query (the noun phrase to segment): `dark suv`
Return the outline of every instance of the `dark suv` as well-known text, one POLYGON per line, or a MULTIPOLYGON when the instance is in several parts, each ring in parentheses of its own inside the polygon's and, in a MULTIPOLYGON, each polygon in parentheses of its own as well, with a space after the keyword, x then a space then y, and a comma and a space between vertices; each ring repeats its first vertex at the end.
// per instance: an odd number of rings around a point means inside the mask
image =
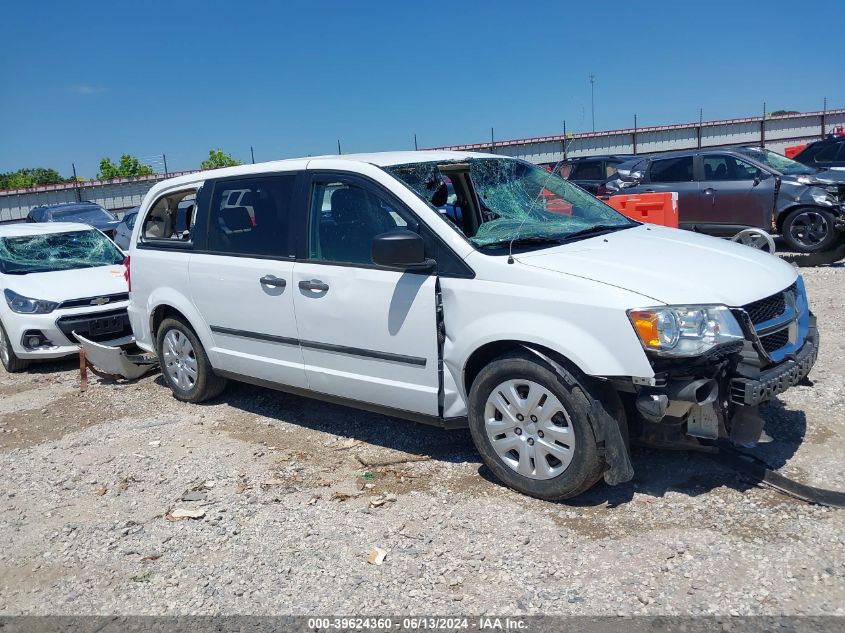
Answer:
POLYGON ((680 227, 722 237, 729 237, 748 227, 781 234, 791 249, 801 252, 817 252, 831 249, 841 238, 841 231, 845 229, 845 196, 839 184, 818 178, 817 171, 768 150, 755 147, 680 151, 644 157, 618 166, 620 177, 607 185, 614 193, 677 192, 680 227))
POLYGON ((580 157, 563 160, 554 167, 553 172, 595 195, 603 195, 608 192, 603 187, 608 181, 616 177, 618 165, 635 158, 629 155, 602 155, 600 156, 580 157))
POLYGON ((830 136, 832 137, 817 141, 808 145, 798 154, 793 158, 797 161, 809 166, 824 169, 845 169, 845 137, 841 136, 830 136))
POLYGON ((32 208, 26 218, 26 222, 75 222, 87 224, 105 233, 108 237, 113 238, 120 221, 115 215, 98 204, 90 201, 83 201, 39 206, 32 208))

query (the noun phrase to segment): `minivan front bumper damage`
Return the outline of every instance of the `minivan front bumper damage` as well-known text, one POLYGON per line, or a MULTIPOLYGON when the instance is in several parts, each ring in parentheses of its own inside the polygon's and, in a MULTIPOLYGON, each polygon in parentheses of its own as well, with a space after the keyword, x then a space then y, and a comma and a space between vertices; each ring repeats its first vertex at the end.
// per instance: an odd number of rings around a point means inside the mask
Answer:
POLYGON ((763 429, 764 421, 758 414, 758 406, 805 380, 817 358, 820 338, 812 316, 804 342, 798 350, 777 364, 761 367, 750 342, 734 353, 715 357, 708 362, 699 362, 691 367, 677 365, 657 374, 656 385, 637 388, 634 402, 639 423, 637 429, 632 429, 634 438, 648 444, 662 446, 695 443, 690 438, 713 440, 726 439, 737 445, 752 446, 764 436, 763 429))

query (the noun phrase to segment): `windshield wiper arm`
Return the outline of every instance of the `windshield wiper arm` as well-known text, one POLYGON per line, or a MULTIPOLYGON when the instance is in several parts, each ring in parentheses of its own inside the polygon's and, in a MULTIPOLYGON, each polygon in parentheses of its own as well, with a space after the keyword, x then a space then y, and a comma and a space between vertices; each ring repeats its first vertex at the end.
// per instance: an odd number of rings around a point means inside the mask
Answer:
POLYGON ((567 241, 596 234, 616 231, 630 228, 637 225, 633 224, 627 225, 597 225, 572 233, 561 238, 562 240, 567 241))
POLYGON ((513 244, 514 246, 532 244, 560 244, 562 237, 534 236, 527 236, 525 237, 518 237, 514 239, 505 239, 481 245, 480 248, 496 248, 513 244))

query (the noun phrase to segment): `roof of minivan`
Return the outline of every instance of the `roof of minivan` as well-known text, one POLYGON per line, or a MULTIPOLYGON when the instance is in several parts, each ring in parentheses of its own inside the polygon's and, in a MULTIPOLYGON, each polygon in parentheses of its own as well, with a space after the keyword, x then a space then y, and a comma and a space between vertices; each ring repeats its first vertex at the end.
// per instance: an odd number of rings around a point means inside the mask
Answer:
POLYGON ((90 225, 80 223, 64 222, 54 222, 50 223, 23 223, 0 225, 0 237, 19 237, 48 234, 93 230, 90 225))
POLYGON ((176 185, 194 183, 207 179, 234 176, 242 176, 273 171, 282 171, 286 169, 319 168, 321 163, 340 160, 374 165, 381 167, 413 163, 440 161, 457 161, 472 158, 510 158, 508 157, 475 152, 464 152, 441 150, 421 150, 419 151, 401 151, 317 156, 288 159, 209 170, 185 175, 162 181, 152 188, 156 191, 176 185))

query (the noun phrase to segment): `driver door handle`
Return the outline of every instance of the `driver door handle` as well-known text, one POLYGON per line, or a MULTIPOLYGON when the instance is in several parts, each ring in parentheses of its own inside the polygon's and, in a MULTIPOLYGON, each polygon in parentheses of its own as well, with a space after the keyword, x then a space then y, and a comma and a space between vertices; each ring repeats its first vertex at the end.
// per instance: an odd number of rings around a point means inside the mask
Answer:
POLYGON ((313 291, 326 292, 329 290, 329 285, 319 280, 314 279, 309 281, 300 281, 298 285, 300 289, 313 291))
POLYGON ((708 196, 711 200, 711 204, 715 206, 715 195, 716 191, 713 187, 708 187, 704 189, 703 188, 702 193, 706 196, 708 196))
POLYGON ((262 277, 259 280, 262 285, 283 288, 286 286, 286 279, 278 278, 272 275, 266 275, 262 277))

